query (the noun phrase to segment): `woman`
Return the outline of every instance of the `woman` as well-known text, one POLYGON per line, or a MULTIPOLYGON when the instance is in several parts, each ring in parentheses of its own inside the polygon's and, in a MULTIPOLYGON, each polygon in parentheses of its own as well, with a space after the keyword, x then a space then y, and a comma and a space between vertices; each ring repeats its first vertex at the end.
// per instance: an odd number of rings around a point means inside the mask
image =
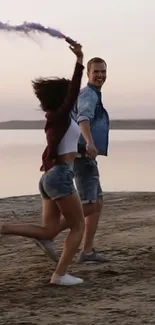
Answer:
POLYGON ((71 111, 79 93, 83 69, 83 53, 80 44, 74 43, 70 48, 77 58, 72 81, 64 79, 40 79, 33 82, 33 88, 35 93, 41 104, 41 108, 46 112, 46 122, 45 129, 47 141, 47 146, 42 156, 42 165, 41 169, 44 173, 40 180, 39 185, 42 198, 43 214, 44 225, 40 226, 31 224, 15 224, 3 223, 0 228, 1 235, 16 235, 43 240, 54 238, 59 228, 61 213, 64 217, 70 230, 65 241, 61 257, 51 278, 50 283, 60 285, 74 285, 83 283, 83 279, 78 278, 67 274, 67 270, 81 242, 84 230, 84 217, 82 207, 79 196, 75 189, 73 182, 73 165, 74 159, 77 153, 77 145, 80 134, 79 127, 70 116, 71 111))

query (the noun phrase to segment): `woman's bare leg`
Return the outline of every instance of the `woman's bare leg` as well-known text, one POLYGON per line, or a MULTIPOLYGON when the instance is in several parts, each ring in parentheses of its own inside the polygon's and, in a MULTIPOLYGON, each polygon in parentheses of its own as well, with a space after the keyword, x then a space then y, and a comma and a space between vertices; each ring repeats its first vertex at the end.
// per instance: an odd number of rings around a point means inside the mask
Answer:
POLYGON ((43 216, 44 224, 43 226, 35 225, 30 223, 26 224, 27 223, 19 224, 3 223, 1 226, 0 234, 11 235, 15 235, 27 237, 36 239, 41 240, 48 239, 52 239, 58 232, 60 220, 60 212, 58 208, 59 207, 55 207, 55 203, 50 200, 51 199, 47 200, 43 199, 42 204, 43 202, 43 216))
MULTIPOLYGON (((51 279, 51 283, 63 285, 72 285, 79 284, 83 282, 83 280, 66 274, 68 267, 77 251, 78 248, 81 242, 85 227, 83 211, 80 199, 77 193, 67 196, 57 200, 56 204, 66 220, 70 231, 65 241, 63 251, 55 271, 51 279)), ((4 223, 0 228, 0 233, 3 234, 23 236, 31 238, 41 239, 49 239, 54 238, 56 234, 59 226, 60 219, 57 215, 57 219, 53 217, 53 224, 51 220, 50 228, 48 222, 44 226, 40 226, 31 224, 10 224, 4 223)), ((44 202, 46 208, 44 209, 51 218, 50 201, 45 200, 48 202, 44 202)))
MULTIPOLYGON (((56 224, 57 223, 59 219, 59 223, 60 223, 60 219, 61 213, 58 207, 55 202, 50 199, 42 199, 42 226, 45 227, 47 226, 52 228, 52 227, 56 226, 54 224, 54 219, 56 224)), ((36 240, 35 238, 35 242, 37 246, 43 250, 43 252, 55 262, 58 262, 59 258, 53 247, 52 238, 51 239, 51 240, 44 239, 36 240)), ((59 232, 60 227, 58 225, 57 232, 59 232)))
POLYGON ((81 242, 83 236, 85 225, 83 211, 80 199, 78 194, 76 192, 75 194, 61 198, 61 199, 57 200, 57 204, 65 219, 70 229, 69 234, 68 234, 64 244, 63 251, 58 264, 56 268, 55 272, 58 276, 62 276, 66 273, 68 266, 72 261, 72 260, 76 253, 81 242))
POLYGON ((55 201, 53 201, 50 199, 42 199, 42 225, 43 227, 50 226, 48 227, 53 227, 53 225, 54 221, 57 225, 57 221, 58 223, 58 228, 59 230, 59 225, 60 221, 61 213, 55 201), (59 220, 59 223, 58 221, 59 220))

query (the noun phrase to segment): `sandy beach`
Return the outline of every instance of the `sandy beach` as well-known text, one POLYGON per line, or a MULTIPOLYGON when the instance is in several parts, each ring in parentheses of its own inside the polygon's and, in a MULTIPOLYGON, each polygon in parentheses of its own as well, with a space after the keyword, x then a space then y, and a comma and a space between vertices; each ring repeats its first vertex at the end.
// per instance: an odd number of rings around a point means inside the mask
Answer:
MULTIPOLYGON (((95 246, 98 251, 103 252, 111 261, 106 265, 78 265, 74 262, 69 271, 84 278, 84 284, 78 287, 66 288, 49 286, 50 277, 54 268, 54 263, 37 248, 32 240, 19 237, 11 237, 1 236, 0 241, 0 325, 68 325, 78 324, 83 325, 107 325, 112 324, 119 325, 144 324, 155 324, 154 308, 155 302, 155 193, 128 193, 105 193, 105 203, 96 238, 95 246)), ((41 210, 40 197, 36 195, 2 199, 0 201, 0 222, 6 220, 16 222, 12 213, 13 209, 22 222, 41 222, 41 210)), ((55 240, 55 247, 60 253, 65 233, 64 233, 55 240)))

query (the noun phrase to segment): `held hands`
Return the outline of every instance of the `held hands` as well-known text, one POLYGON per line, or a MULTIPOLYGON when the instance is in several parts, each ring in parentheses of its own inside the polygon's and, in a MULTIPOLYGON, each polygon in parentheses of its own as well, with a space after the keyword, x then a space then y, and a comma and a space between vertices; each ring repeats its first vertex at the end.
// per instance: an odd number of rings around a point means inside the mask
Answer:
POLYGON ((93 142, 88 143, 86 145, 86 149, 89 156, 93 158, 97 158, 96 157, 98 153, 98 152, 93 142))

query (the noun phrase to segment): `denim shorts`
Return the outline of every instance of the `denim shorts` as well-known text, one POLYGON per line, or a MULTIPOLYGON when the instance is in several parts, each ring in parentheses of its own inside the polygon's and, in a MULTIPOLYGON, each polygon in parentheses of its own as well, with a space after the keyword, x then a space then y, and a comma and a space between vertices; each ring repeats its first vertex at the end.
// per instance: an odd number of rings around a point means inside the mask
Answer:
POLYGON ((56 165, 49 170, 45 173, 44 173, 39 182, 39 188, 42 198, 55 200, 60 198, 66 196, 70 195, 76 192, 73 181, 74 176, 73 173, 73 165, 72 165, 66 163, 62 164, 56 165))
POLYGON ((99 198, 97 197, 103 196, 102 188, 101 187, 99 177, 99 173, 97 165, 97 161, 95 159, 88 157, 83 157, 79 158, 75 158, 74 165, 74 170, 73 168, 76 186, 83 204, 86 203, 92 202, 93 204, 99 198))

